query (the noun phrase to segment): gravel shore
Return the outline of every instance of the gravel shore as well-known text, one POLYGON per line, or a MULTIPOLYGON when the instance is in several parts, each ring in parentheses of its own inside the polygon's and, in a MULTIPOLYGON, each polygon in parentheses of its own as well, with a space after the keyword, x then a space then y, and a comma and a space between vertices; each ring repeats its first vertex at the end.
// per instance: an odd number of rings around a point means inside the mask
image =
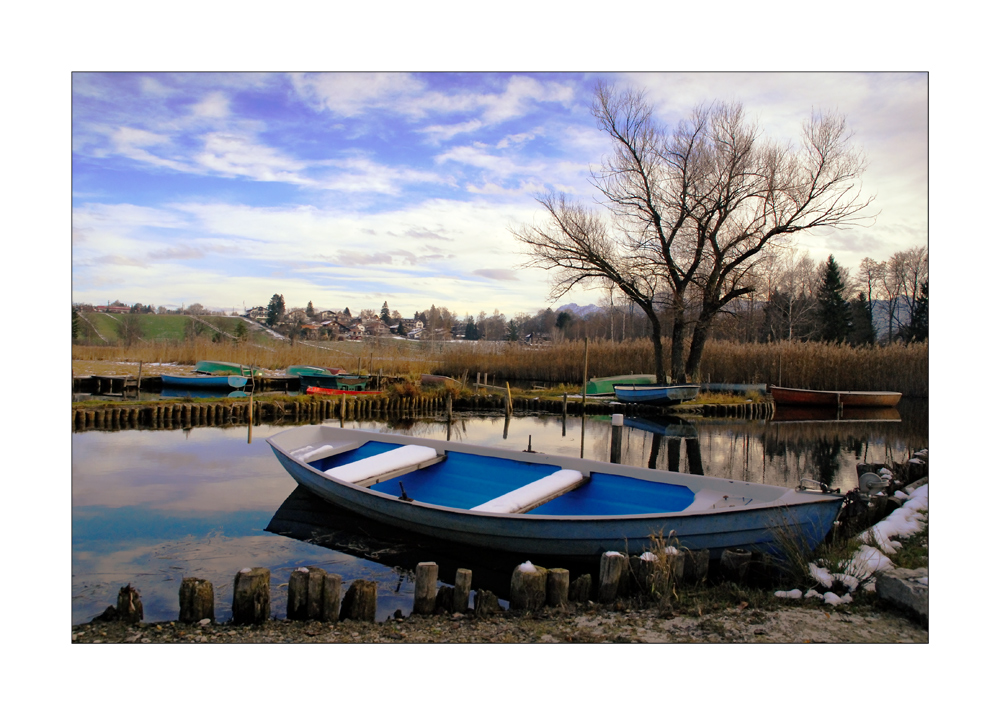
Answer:
POLYGON ((613 610, 592 604, 572 604, 565 610, 545 609, 534 614, 501 613, 483 617, 461 614, 410 617, 378 623, 343 621, 335 624, 276 620, 257 626, 235 626, 228 624, 139 623, 134 625, 118 622, 84 624, 72 627, 73 643, 929 643, 929 631, 900 612, 865 608, 861 611, 842 610, 811 604, 783 606, 774 610, 734 607, 701 616, 681 615, 661 615, 657 609, 613 610))

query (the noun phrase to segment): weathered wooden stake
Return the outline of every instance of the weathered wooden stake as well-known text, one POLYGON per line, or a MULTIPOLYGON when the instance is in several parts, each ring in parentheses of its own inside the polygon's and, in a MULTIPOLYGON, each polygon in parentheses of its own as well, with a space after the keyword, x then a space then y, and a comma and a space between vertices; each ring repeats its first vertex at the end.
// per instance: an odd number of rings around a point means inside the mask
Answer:
POLYGON ((351 584, 344 598, 340 616, 341 620, 350 620, 374 622, 377 609, 377 581, 357 580, 351 584))
POLYGON ((432 614, 434 610, 437 594, 438 566, 435 562, 419 562, 416 568, 416 574, 413 613, 424 615, 432 614))
POLYGON ((502 608, 499 604, 498 598, 492 592, 482 589, 477 589, 474 599, 474 616, 479 617, 502 612, 502 608))
POLYGON ((140 596, 138 590, 129 584, 121 588, 118 594, 117 601, 117 617, 119 620, 131 623, 137 623, 143 620, 143 608, 140 596))
POLYGON ((515 568, 512 574, 510 592, 510 610, 538 610, 545 604, 546 596, 547 569, 536 566, 529 561, 522 564, 515 568))
POLYGON ((684 552, 685 563, 684 568, 684 580, 689 583, 699 583, 705 580, 707 577, 710 559, 709 558, 710 553, 708 549, 701 549, 703 550, 693 551, 688 550, 684 552))
POLYGON ((233 622, 238 625, 249 624, 260 624, 266 622, 270 616, 270 569, 260 567, 242 569, 235 577, 233 592, 233 622))
POLYGON ((722 572, 725 578, 738 582, 743 580, 751 559, 751 553, 744 549, 735 548, 737 549, 727 549, 723 551, 720 564, 722 572))
POLYGON ((624 555, 618 552, 606 552, 601 555, 600 563, 598 593, 598 601, 602 603, 610 603, 614 601, 618 594, 620 583, 625 572, 628 561, 624 555))
POLYGON ((573 580, 569 587, 569 592, 568 596, 571 601, 584 603, 590 600, 592 588, 592 574, 586 573, 573 580))
POLYGON ((455 582, 454 599, 452 607, 452 612, 465 613, 469 607, 469 599, 471 590, 472 574, 470 569, 460 568, 456 570, 455 582))
POLYGON ((612 427, 611 432, 611 449, 610 460, 612 463, 621 464, 621 448, 623 428, 623 414, 616 413, 612 415, 611 423, 612 427))
POLYGON ((187 623, 197 622, 205 618, 215 621, 214 604, 214 588, 210 581, 194 577, 184 577, 179 592, 179 621, 187 623))
POLYGON ((553 568, 548 571, 546 585, 546 604, 551 607, 558 608, 562 608, 567 605, 569 598, 569 570, 562 568, 553 568))

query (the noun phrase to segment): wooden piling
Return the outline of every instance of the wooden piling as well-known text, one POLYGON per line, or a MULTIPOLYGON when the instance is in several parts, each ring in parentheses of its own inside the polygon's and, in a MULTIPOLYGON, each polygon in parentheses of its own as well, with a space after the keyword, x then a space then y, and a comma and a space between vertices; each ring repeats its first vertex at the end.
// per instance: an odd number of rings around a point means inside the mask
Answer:
POLYGON ((139 592, 129 584, 119 590, 117 601, 117 619, 130 623, 137 623, 143 620, 143 608, 139 592))
POLYGON ((598 593, 598 601, 602 603, 611 603, 616 599, 622 578, 625 572, 628 561, 623 554, 616 552, 606 552, 601 555, 600 563, 598 593))
POLYGON ((751 557, 751 553, 745 549, 736 548, 723 550, 720 565, 724 577, 729 580, 737 582, 743 581, 747 571, 751 557))
POLYGON ((587 573, 576 578, 570 583, 568 595, 570 601, 584 603, 590 600, 592 588, 592 578, 591 574, 587 573))
POLYGON ((235 577, 233 591, 233 623, 238 625, 261 624, 267 621, 270 616, 270 569, 259 567, 242 569, 235 577))
POLYGON ((684 580, 688 583, 702 583, 707 577, 710 559, 709 560, 710 553, 708 549, 704 549, 696 551, 685 550, 684 555, 684 580))
POLYGON ((555 608, 563 608, 568 604, 570 579, 568 570, 563 568, 554 568, 548 570, 546 582, 546 605, 555 608))
POLYGON ((456 570, 454 594, 452 608, 452 612, 465 613, 469 607, 469 599, 471 590, 472 574, 470 569, 460 568, 456 570))
POLYGON ((336 574, 330 575, 324 569, 317 567, 301 567, 293 571, 290 575, 288 587, 288 595, 287 616, 289 620, 305 620, 328 621, 336 620, 339 614, 340 576, 336 574))
POLYGON ((414 597, 413 613, 424 615, 433 614, 437 593, 438 565, 433 562, 421 562, 417 564, 414 597))
POLYGON ((377 609, 377 582, 366 580, 355 580, 348 589, 343 602, 340 615, 341 620, 350 620, 370 622, 374 622, 377 609))
POLYGON ((514 569, 511 579, 510 594, 510 610, 522 610, 535 611, 545 605, 546 599, 547 570, 534 565, 529 562, 525 562, 514 569))
POLYGON ((623 415, 619 413, 612 414, 611 425, 612 425, 611 434, 611 450, 610 459, 611 463, 621 464, 621 450, 623 427, 623 415))
POLYGON ((206 618, 215 621, 214 600, 214 588, 210 581, 194 577, 185 577, 182 581, 179 592, 179 622, 194 623, 206 618))

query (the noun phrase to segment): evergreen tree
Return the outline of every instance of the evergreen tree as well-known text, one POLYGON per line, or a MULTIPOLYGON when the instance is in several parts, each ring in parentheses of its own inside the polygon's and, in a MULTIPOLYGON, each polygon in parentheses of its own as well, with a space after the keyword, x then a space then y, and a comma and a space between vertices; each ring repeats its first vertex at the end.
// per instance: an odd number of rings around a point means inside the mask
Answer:
POLYGON ((479 331, 475 323, 471 317, 470 317, 467 322, 465 333, 465 340, 479 340, 480 336, 479 331))
POLYGON ((391 318, 390 311, 387 302, 384 302, 380 312, 380 318, 383 323, 387 325, 391 324, 391 318))
POLYGON ((311 301, 309 301, 306 308, 305 312, 308 317, 313 318, 315 313, 313 305, 311 301))
POLYGON ((924 281, 920 286, 920 294, 916 300, 910 318, 910 324, 903 329, 902 334, 903 339, 907 341, 919 342, 929 339, 929 281, 924 281))
POLYGON ((849 337, 850 345, 870 345, 874 344, 876 337, 873 321, 872 306, 868 301, 864 292, 859 292, 857 296, 850 304, 852 325, 849 337))
POLYGON ((343 313, 347 318, 351 318, 352 317, 349 308, 345 307, 343 313))
POLYGON ((271 299, 267 307, 267 314, 265 322, 270 328, 279 322, 284 315, 285 311, 285 304, 283 295, 274 294, 271 299))
POLYGON ((78 338, 81 333, 80 315, 74 308, 72 311, 72 339, 74 340, 78 338))
POLYGON ((831 254, 823 271, 823 281, 819 291, 817 300, 819 311, 818 317, 820 329, 818 337, 822 340, 837 342, 847 340, 851 330, 851 307, 843 295, 845 288, 840 268, 831 254))

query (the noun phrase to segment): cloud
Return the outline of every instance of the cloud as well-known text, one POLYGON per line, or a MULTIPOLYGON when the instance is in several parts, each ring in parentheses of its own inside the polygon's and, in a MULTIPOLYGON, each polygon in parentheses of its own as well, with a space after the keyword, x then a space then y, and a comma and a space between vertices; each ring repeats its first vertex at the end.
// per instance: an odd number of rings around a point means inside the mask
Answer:
POLYGON ((520 280, 515 271, 507 269, 479 269, 472 271, 472 274, 487 278, 492 280, 507 281, 518 281, 520 280))
POLYGON ((204 142, 204 149, 193 157, 198 164, 212 171, 231 176, 244 176, 260 181, 282 181, 299 184, 312 182, 298 174, 308 165, 304 162, 289 158, 273 148, 256 143, 252 137, 219 132, 206 135, 204 142))
POLYGON ((199 102, 192 107, 192 114, 199 117, 208 118, 214 118, 218 119, 228 117, 230 113, 229 108, 229 101, 226 95, 221 92, 212 92, 199 102))

